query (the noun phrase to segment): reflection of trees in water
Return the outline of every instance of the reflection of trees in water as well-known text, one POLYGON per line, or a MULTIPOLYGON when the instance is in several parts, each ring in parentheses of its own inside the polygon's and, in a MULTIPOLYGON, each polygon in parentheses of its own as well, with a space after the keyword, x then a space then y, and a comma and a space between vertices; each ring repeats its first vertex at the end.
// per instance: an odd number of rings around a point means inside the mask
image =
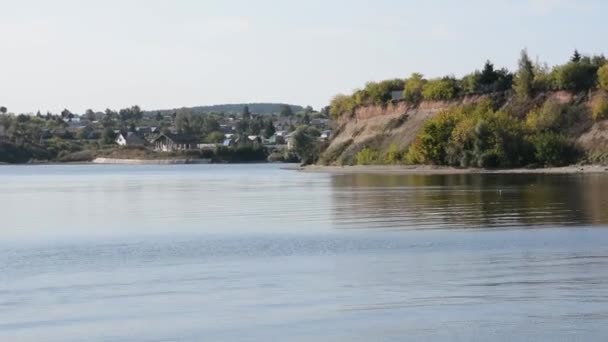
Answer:
POLYGON ((608 224, 608 213, 601 209, 606 207, 608 196, 608 175, 434 175, 430 176, 414 175, 381 175, 360 174, 332 176, 333 211, 336 225, 347 228, 432 228, 457 227, 468 228, 511 226, 593 224, 608 224))

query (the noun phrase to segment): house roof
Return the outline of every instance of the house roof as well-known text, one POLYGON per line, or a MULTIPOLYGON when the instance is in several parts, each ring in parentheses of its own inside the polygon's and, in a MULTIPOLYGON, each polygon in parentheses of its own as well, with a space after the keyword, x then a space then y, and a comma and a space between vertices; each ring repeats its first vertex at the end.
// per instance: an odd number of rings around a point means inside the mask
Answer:
POLYGON ((142 145, 146 144, 146 141, 133 132, 129 132, 125 134, 121 134, 125 140, 128 146, 129 145, 142 145))
POLYGON ((200 139, 190 135, 184 134, 164 133, 154 139, 154 141, 158 140, 164 137, 174 142, 174 143, 183 144, 187 144, 198 143, 200 139))

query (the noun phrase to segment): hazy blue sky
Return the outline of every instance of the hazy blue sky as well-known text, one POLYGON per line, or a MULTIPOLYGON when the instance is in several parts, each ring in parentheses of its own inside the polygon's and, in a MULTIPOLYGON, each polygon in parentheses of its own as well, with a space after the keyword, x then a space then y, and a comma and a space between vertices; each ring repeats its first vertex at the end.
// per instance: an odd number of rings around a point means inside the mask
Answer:
POLYGON ((527 47, 531 54, 552 65, 566 60, 575 47, 585 53, 608 52, 606 43, 608 2, 599 0, 496 0, 448 1, 368 0, 308 0, 304 1, 240 0, 176 0, 172 1, 130 0, 69 1, 65 0, 16 1, 0 0, 0 103, 13 111, 60 110, 66 107, 77 113, 89 108, 100 110, 139 104, 144 110, 219 103, 277 101, 319 107, 326 104, 334 94, 353 90, 367 81, 406 76, 417 70, 432 77, 450 73, 459 76, 480 67, 487 58, 498 66, 515 67, 520 48, 527 47))

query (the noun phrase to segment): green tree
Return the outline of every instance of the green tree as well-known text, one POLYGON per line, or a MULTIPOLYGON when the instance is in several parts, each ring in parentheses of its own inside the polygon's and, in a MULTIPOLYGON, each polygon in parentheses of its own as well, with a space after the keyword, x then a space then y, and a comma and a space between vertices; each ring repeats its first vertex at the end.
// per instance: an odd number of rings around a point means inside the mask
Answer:
POLYGON ((223 133, 219 131, 214 131, 207 135, 206 139, 205 139, 207 143, 221 143, 224 141, 225 137, 224 133, 223 133))
POLYGON ((114 132, 111 128, 108 127, 104 129, 102 133, 102 143, 106 145, 108 145, 114 143, 115 137, 116 139, 114 132))
POLYGON ((108 108, 104 111, 105 115, 104 120, 108 120, 111 121, 118 118, 118 114, 114 111, 108 108))
POLYGON ((250 120, 251 118, 251 113, 249 107, 250 106, 245 105, 243 108, 242 115, 242 119, 245 120, 250 120))
POLYGON ((571 62, 576 63, 580 62, 582 58, 582 57, 578 50, 576 48, 570 60, 571 62))
POLYGON ((412 103, 417 103, 422 101, 422 92, 425 85, 427 81, 424 79, 422 74, 414 73, 406 80, 404 88, 403 96, 406 101, 412 103))
POLYGON ((314 132, 311 132, 308 127, 302 126, 297 129, 292 138, 293 140, 293 149, 298 156, 300 157, 302 165, 308 165, 314 163, 314 162, 318 156, 318 146, 316 137, 314 136, 314 132))
POLYGON ((303 117, 302 118, 302 123, 306 125, 310 125, 311 119, 309 113, 304 113, 303 117))
POLYGON ((155 120, 158 122, 162 122, 163 120, 163 114, 162 116, 161 112, 157 112, 155 116, 155 120))
POLYGON ((442 113, 436 117, 426 122, 416 138, 408 153, 409 162, 442 165, 446 165, 446 160, 448 145, 454 129, 459 121, 460 117, 454 113, 448 111, 442 113))
POLYGON ((517 95, 521 99, 528 99, 532 96, 533 92, 534 76, 534 68, 533 64, 528 55, 527 50, 521 50, 521 55, 518 64, 518 70, 514 80, 513 87, 517 95))
POLYGON ((456 97, 458 90, 455 78, 449 77, 445 77, 441 79, 429 80, 424 86, 422 91, 422 95, 425 100, 436 101, 448 101, 453 99, 456 97))
POLYGON ((208 134, 215 131, 219 131, 221 130, 221 126, 219 122, 215 117, 211 116, 207 116, 204 120, 202 129, 203 133, 208 134))
POLYGON ((85 113, 85 118, 91 122, 96 120, 96 116, 94 111, 91 109, 87 109, 85 113))
POLYGON ((481 73, 479 78, 479 82, 480 82, 482 86, 490 87, 497 81, 498 77, 497 73, 494 69, 494 65, 488 60, 487 60, 481 73))
POLYGON ((572 142, 562 135, 550 132, 546 132, 533 137, 533 142, 535 150, 535 156, 538 162, 546 166, 563 166, 572 162, 576 159, 578 152, 572 142))
POLYGON ((599 87, 604 90, 608 92, 608 62, 598 69, 597 75, 599 87))
POLYGON ((192 114, 190 110, 186 108, 182 108, 177 111, 175 120, 175 124, 176 128, 179 133, 184 133, 188 134, 192 133, 193 121, 192 114))
POLYGON ((287 105, 281 105, 280 108, 280 116, 285 117, 291 117, 294 115, 293 111, 291 107, 287 105))
POLYGON ((273 136, 276 132, 276 129, 271 119, 268 120, 267 119, 263 130, 264 136, 267 140, 268 139, 273 136))
POLYGON ((598 121, 608 119, 608 94, 602 91, 600 91, 592 98, 591 103, 591 113, 593 120, 598 121))
POLYGON ((7 107, 3 106, 0 106, 0 114, 6 114, 7 112, 7 107))
POLYGON ((86 126, 78 131, 77 134, 77 139, 82 140, 88 139, 89 135, 93 132, 93 128, 89 125, 86 126))
POLYGON ((131 107, 132 116, 135 121, 139 121, 143 119, 143 112, 139 106, 137 105, 135 105, 131 107))
POLYGON ((597 68, 588 61, 580 61, 578 62, 570 62, 554 69, 554 77, 556 86, 560 89, 575 91, 582 91, 590 89, 596 85, 597 79, 597 68))

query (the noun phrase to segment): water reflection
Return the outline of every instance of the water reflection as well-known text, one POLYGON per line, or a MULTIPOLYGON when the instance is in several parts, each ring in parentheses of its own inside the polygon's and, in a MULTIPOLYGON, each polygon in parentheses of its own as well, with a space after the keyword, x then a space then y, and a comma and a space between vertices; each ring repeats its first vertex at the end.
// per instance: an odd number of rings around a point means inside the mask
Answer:
POLYGON ((602 174, 558 175, 435 175, 431 176, 415 175, 392 175, 357 174, 332 176, 333 217, 334 224, 343 229, 385 228, 392 229, 473 228, 489 228, 555 225, 567 226, 574 225, 600 225, 608 223, 608 211, 604 209, 608 203, 608 175, 602 174))

